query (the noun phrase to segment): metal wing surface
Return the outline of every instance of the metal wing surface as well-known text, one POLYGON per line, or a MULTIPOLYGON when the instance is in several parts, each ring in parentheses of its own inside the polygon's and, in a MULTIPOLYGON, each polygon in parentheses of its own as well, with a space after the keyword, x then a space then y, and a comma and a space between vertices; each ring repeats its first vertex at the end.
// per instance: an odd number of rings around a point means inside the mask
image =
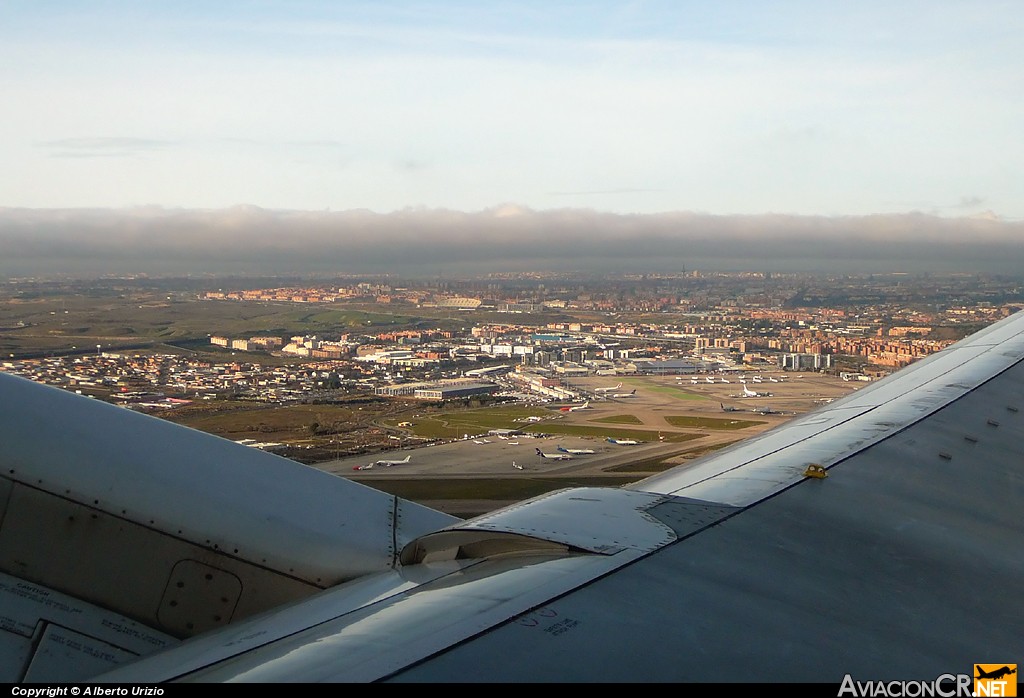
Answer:
MULTIPOLYGON (((1024 578, 1024 539, 1020 513, 1024 499, 1024 315, 1017 315, 863 390, 726 451, 622 489, 567 489, 468 521, 445 521, 423 511, 416 533, 396 537, 384 569, 336 563, 354 574, 248 615, 187 637, 154 619, 146 627, 172 636, 160 647, 101 676, 100 680, 135 682, 170 681, 618 682, 840 682, 847 673, 861 680, 931 680, 943 674, 970 674, 975 662, 1015 662, 1024 655, 1020 595, 1024 578)), ((248 492, 254 517, 269 501, 254 489, 248 492)), ((328 506, 334 492, 307 493, 328 506)), ((235 558, 228 553, 209 566, 228 566, 235 558)), ((323 512, 315 508, 306 524, 314 527, 323 512)), ((298 557, 324 553, 299 549, 298 557)), ((3 569, 17 576, 15 562, 3 569)))

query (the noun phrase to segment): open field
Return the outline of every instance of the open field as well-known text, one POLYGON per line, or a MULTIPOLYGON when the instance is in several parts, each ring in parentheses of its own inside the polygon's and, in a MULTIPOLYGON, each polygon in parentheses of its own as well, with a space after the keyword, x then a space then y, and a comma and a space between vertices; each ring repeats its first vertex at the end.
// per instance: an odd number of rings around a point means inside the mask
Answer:
POLYGON ((280 406, 257 403, 211 401, 198 403, 168 412, 162 415, 170 421, 186 424, 193 428, 234 440, 245 438, 260 438, 266 440, 283 440, 291 442, 308 441, 314 432, 328 433, 350 430, 359 423, 360 419, 355 409, 333 405, 317 405, 301 404, 280 406))
POLYGON ((502 479, 488 478, 469 478, 452 480, 430 479, 398 479, 382 477, 361 479, 362 483, 400 497, 419 502, 428 502, 436 508, 466 518, 487 513, 498 506, 511 504, 564 488, 596 486, 619 486, 633 482, 636 478, 627 475, 619 478, 610 477, 590 478, 583 477, 502 479))
POLYGON ((657 457, 644 461, 635 461, 612 467, 607 469, 608 472, 621 473, 640 473, 647 475, 670 469, 683 463, 722 449, 740 441, 736 440, 703 445, 688 449, 681 452, 664 457, 657 457))
POLYGON ((620 428, 614 429, 573 424, 547 424, 527 427, 525 431, 537 433, 558 434, 605 439, 609 438, 635 440, 644 442, 661 440, 665 442, 676 442, 689 440, 698 436, 692 434, 620 428))
MULTIPOLYGON (((436 414, 413 416, 413 425, 407 428, 413 435, 426 438, 457 439, 467 435, 477 436, 494 429, 523 429, 527 424, 526 420, 531 417, 538 418, 550 416, 551 412, 542 408, 519 406, 501 406, 482 409, 442 411, 436 414)), ((382 422, 388 426, 398 428, 399 420, 393 419, 382 422)))
POLYGON ((663 417, 670 425, 683 428, 722 430, 737 430, 762 425, 765 421, 755 420, 749 420, 714 418, 676 415, 663 417))
MULTIPOLYGON (((142 348, 155 344, 201 342, 212 334, 244 337, 261 334, 289 335, 302 334, 328 335, 360 329, 369 331, 420 326, 456 329, 480 322, 505 322, 508 317, 494 312, 465 312, 452 309, 379 304, 344 300, 333 303, 308 304, 267 301, 200 300, 200 283, 194 280, 182 285, 196 290, 171 290, 168 284, 107 280, 77 282, 6 293, 0 287, 0 356, 16 358, 81 351, 102 343, 104 348, 142 348)), ((532 318, 538 322, 569 319, 557 313, 537 313, 532 318)))
POLYGON ((593 422, 623 424, 642 424, 643 422, 636 416, 629 414, 622 414, 620 415, 615 415, 589 420, 593 422))
POLYGON ((297 334, 321 334, 416 324, 421 318, 406 314, 319 305, 289 303, 197 300, 193 294, 170 294, 147 291, 92 288, 76 294, 6 299, 0 304, 0 355, 16 357, 94 348, 98 343, 105 347, 142 347, 156 344, 194 341, 206 343, 210 334, 245 337, 262 334, 286 336, 297 334))

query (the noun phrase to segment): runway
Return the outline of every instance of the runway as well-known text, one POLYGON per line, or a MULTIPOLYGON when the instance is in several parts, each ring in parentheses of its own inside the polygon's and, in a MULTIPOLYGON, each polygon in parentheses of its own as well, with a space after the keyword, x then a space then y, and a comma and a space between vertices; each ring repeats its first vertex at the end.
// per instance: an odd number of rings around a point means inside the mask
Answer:
MULTIPOLYGON (((719 377, 711 384, 701 375, 696 383, 689 377, 621 377, 625 393, 637 388, 634 398, 603 397, 593 389, 608 385, 608 377, 594 377, 573 381, 573 387, 590 397, 590 409, 565 412, 552 408, 544 421, 529 426, 542 430, 546 424, 571 425, 634 432, 641 429, 650 436, 637 445, 616 445, 596 436, 530 435, 472 435, 466 439, 422 447, 356 456, 318 464, 317 468, 388 491, 387 481, 451 479, 535 479, 608 478, 620 482, 625 475, 635 481, 692 460, 719 446, 751 437, 856 389, 859 385, 817 373, 777 374, 776 383, 764 378, 756 384, 747 378, 748 389, 771 396, 743 397, 742 385, 735 376, 719 377), (597 420, 633 416, 641 423, 617 424, 597 420), (594 450, 593 454, 564 454, 557 447, 594 450), (703 426, 676 426, 665 418, 674 418, 677 423, 704 419, 703 426), (400 460, 409 455, 409 462, 391 466, 376 462, 382 459, 400 460), (562 461, 539 456, 536 449, 550 455, 572 456, 562 461), (690 440, 673 442, 660 439, 683 434, 690 440), (758 422, 742 428, 730 428, 745 422, 758 422)), ((476 512, 507 503, 493 498, 464 507, 476 512)), ((420 502, 450 511, 460 508, 453 500, 420 502)))

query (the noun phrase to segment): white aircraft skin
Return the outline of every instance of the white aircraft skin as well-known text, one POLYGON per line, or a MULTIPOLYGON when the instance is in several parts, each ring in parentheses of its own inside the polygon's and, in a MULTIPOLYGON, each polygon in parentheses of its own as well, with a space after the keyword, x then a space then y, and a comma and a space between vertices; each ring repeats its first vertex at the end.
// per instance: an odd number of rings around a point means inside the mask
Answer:
POLYGON ((411 456, 407 455, 404 459, 383 459, 375 461, 373 465, 381 465, 387 467, 397 465, 406 464, 410 462, 411 456))
POLYGON ((572 455, 565 453, 545 453, 540 448, 535 448, 537 455, 541 457, 546 459, 559 460, 568 460, 572 459, 572 455))
POLYGON ((588 409, 590 408, 590 403, 588 401, 580 405, 562 408, 562 411, 571 412, 588 409))
POLYGON ((1024 418, 1024 315, 1015 315, 937 354, 772 431, 621 488, 595 487, 558 490, 470 520, 458 519, 277 456, 0 372, 0 613, 0 676, 9 683, 309 682, 794 683, 888 682, 892 677, 926 680, 969 670, 975 662, 1023 656, 1024 519, 1020 518, 1024 418))
POLYGON ((560 445, 557 448, 558 451, 569 454, 574 455, 586 455, 595 453, 595 449, 577 448, 566 448, 560 445))
POLYGON ((611 392, 619 389, 623 386, 621 382, 614 386, 610 387, 598 388, 594 389, 594 392, 599 393, 611 392))
POLYGON ((621 445, 637 445, 641 442, 635 440, 627 439, 617 439, 609 437, 607 440, 610 443, 621 445))
POLYGON ((635 397, 636 389, 634 389, 628 393, 616 393, 611 395, 612 398, 631 398, 635 397))

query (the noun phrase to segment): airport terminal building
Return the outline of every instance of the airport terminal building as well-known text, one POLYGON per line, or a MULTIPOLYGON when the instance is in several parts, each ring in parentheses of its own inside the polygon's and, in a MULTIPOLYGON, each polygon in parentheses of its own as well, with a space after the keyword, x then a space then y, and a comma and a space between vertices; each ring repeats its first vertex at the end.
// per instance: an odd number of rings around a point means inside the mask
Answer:
POLYGON ((439 400, 456 399, 497 392, 500 387, 496 384, 484 381, 451 380, 447 381, 416 382, 377 387, 374 393, 380 396, 432 400, 439 400))
POLYGON ((674 375, 693 374, 707 369, 704 364, 696 362, 684 360, 672 360, 654 361, 634 360, 637 374, 650 375, 674 375))

